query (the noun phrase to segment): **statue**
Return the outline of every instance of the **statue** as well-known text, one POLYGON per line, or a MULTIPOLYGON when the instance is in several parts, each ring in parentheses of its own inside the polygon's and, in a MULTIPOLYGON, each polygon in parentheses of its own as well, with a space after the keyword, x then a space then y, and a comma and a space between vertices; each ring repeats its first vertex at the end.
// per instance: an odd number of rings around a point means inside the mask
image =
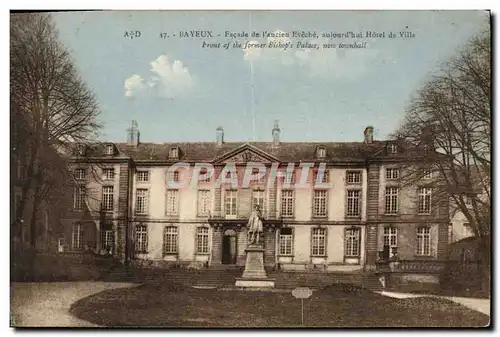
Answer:
POLYGON ((249 244, 259 244, 259 242, 260 236, 263 231, 263 226, 262 217, 259 205, 255 205, 254 210, 251 215, 247 224, 249 241, 249 244))

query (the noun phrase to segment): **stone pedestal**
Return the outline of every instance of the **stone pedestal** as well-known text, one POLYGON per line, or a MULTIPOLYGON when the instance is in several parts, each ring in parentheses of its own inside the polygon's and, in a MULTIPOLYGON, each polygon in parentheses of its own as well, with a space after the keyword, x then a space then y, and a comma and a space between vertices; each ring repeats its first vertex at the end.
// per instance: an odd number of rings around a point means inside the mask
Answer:
POLYGON ((275 283, 273 279, 268 278, 266 272, 264 268, 264 248, 260 245, 250 245, 246 250, 246 262, 244 271, 241 278, 236 278, 236 287, 274 287, 275 283))

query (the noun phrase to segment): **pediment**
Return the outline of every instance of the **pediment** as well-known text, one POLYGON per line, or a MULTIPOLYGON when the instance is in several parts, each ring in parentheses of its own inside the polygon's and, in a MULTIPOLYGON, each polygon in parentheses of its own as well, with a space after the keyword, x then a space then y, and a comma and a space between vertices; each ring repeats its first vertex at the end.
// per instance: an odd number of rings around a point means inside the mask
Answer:
POLYGON ((229 152, 218 158, 215 162, 218 163, 225 163, 242 164, 252 162, 267 164, 271 164, 274 162, 278 162, 278 159, 271 155, 249 144, 244 144, 244 145, 234 150, 229 152))

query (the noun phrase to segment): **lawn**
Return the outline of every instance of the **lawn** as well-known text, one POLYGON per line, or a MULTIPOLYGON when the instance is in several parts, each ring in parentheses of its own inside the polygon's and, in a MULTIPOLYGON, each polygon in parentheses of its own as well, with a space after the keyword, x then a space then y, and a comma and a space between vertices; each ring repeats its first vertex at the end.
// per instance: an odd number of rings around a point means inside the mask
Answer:
MULTIPOLYGON (((301 327, 301 302, 289 293, 256 291, 231 291, 191 288, 166 281, 154 281, 132 288, 105 291, 83 299, 74 303, 70 312, 77 317, 104 326, 189 327, 301 327)), ((304 300, 304 325, 308 327, 483 327, 489 325, 489 317, 450 301, 431 298, 394 299, 385 297, 365 290, 355 289, 350 290, 331 287, 316 291, 309 299, 304 300)))

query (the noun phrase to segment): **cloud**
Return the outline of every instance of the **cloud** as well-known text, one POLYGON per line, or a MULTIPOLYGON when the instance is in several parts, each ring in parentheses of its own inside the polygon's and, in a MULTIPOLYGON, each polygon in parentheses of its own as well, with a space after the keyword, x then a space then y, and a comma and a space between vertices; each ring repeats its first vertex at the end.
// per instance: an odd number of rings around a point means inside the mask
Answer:
POLYGON ((143 95, 150 95, 165 98, 172 98, 180 96, 190 91, 194 87, 195 82, 188 69, 181 61, 177 60, 171 62, 167 54, 162 54, 157 58, 150 62, 151 67, 150 72, 152 73, 147 80, 138 74, 134 74, 124 80, 125 97, 135 97, 143 95))
POLYGON ((323 44, 354 43, 354 40, 346 41, 339 41, 323 39, 322 38, 305 40, 306 39, 294 39, 284 36, 286 33, 280 30, 276 30, 274 35, 279 37, 270 37, 263 41, 250 41, 254 43, 266 43, 266 48, 251 48, 243 49, 245 60, 252 61, 253 66, 266 68, 266 70, 278 70, 284 66, 292 66, 304 70, 306 74, 312 77, 331 79, 336 79, 340 78, 353 79, 357 78, 363 75, 375 61, 380 52, 376 49, 372 48, 368 45, 367 48, 323 48, 323 44), (268 48, 269 44, 279 45, 287 45, 292 46, 285 48, 268 48), (317 48, 309 48, 304 44, 317 45, 317 48), (303 45, 298 46, 299 40, 303 45))

